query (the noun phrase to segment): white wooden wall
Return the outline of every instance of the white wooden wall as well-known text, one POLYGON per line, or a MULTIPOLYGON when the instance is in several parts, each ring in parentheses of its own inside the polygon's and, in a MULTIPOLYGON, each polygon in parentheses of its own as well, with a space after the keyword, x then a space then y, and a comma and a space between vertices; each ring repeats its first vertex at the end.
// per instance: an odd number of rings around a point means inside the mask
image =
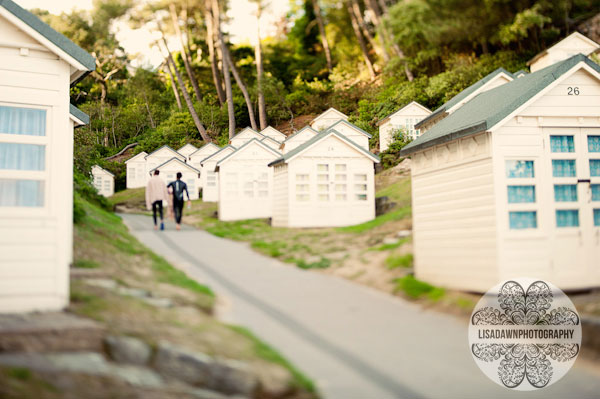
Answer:
POLYGON ((380 125, 379 130, 379 136, 380 152, 387 150, 392 140, 392 133, 400 128, 404 128, 413 140, 417 138, 420 134, 419 130, 414 128, 414 125, 432 113, 414 104, 409 104, 400 111, 402 112, 397 112, 390 117, 386 122, 380 125))
POLYGON ((600 177, 590 176, 589 159, 600 159, 600 153, 588 152, 587 135, 600 135, 600 83, 587 72, 580 70, 556 85, 500 128, 494 132, 494 172, 496 176, 496 203, 499 238, 498 246, 501 277, 526 274, 551 281, 562 289, 579 289, 600 285, 600 226, 593 225, 593 209, 600 209, 600 202, 591 200, 590 183, 577 181, 590 179, 591 184, 600 184, 600 177), (532 204, 507 204, 507 185, 535 184, 536 202, 532 204), (531 179, 507 179, 505 172, 505 160, 533 160, 535 177, 531 179), (536 212, 538 228, 534 229, 514 230, 509 228, 508 212, 521 210, 536 212), (567 178, 552 177, 552 159, 575 159, 577 177, 567 178), (554 153, 550 151, 550 135, 574 135, 575 153, 554 153), (554 184, 577 184, 578 202, 555 202, 554 197, 554 184), (557 227, 555 211, 561 209, 579 210, 579 227, 557 227), (579 95, 569 95, 570 88, 579 88, 579 95))
POLYGON ((149 178, 148 171, 146 168, 146 164, 145 155, 147 153, 143 153, 136 158, 126 162, 126 188, 134 188, 145 187, 149 178))
POLYGON ((289 222, 290 185, 290 179, 288 173, 288 165, 283 163, 273 166, 273 208, 272 225, 278 227, 288 226, 289 222))
POLYGON ((218 182, 219 184, 218 172, 215 172, 216 163, 236 150, 232 147, 228 147, 211 157, 210 159, 203 163, 201 173, 201 186, 203 191, 202 198, 203 202, 217 202, 219 199, 219 189, 218 182))
MULTIPOLYGON (((29 207, 18 208, 0 207, 0 313, 42 310, 58 310, 67 305, 69 297, 69 265, 72 261, 73 133, 73 123, 69 117, 70 66, 51 53, 46 51, 31 38, 15 28, 10 22, 0 16, 0 36, 2 43, 24 44, 32 48, 27 56, 20 55, 19 48, 0 46, 0 104, 6 106, 28 107, 45 109, 47 113, 47 123, 46 136, 42 139, 46 146, 46 170, 38 173, 38 178, 45 181, 45 197, 44 206, 39 208, 29 207)), ((1 141, 26 143, 32 137, 11 135, 0 135, 1 141)), ((0 171, 0 178, 15 178, 15 171, 0 171)))
POLYGON ((303 144, 318 134, 319 133, 315 131, 310 129, 306 129, 299 132, 292 137, 291 136, 284 142, 283 153, 287 153, 294 149, 303 144))
POLYGON ((349 124, 342 123, 338 123, 333 129, 342 134, 355 143, 369 152, 369 137, 367 136, 356 128, 349 124))
POLYGON ((415 153, 412 158, 412 200, 413 222, 413 243, 416 277, 436 285, 460 289, 485 291, 496 283, 499 274, 497 266, 496 217, 494 183, 490 137, 487 132, 415 153))
POLYGON ((190 197, 190 199, 195 200, 199 198, 199 180, 197 172, 192 171, 179 163, 174 161, 167 164, 160 169, 160 176, 165 182, 167 184, 176 180, 176 176, 177 172, 181 172, 183 176, 182 176, 181 180, 187 184, 190 197))
MULTIPOLYGON (((335 136, 329 136, 313 146, 304 153, 290 160, 288 164, 289 204, 287 227, 322 227, 355 225, 371 220, 375 217, 374 168, 372 160, 366 157, 335 136)), ((284 225, 285 221, 278 218, 276 225, 284 225)))
POLYGON ((114 177, 109 173, 99 168, 94 167, 92 168, 93 184, 99 194, 105 197, 111 197, 114 193, 114 177))
POLYGON ((268 167, 269 163, 280 156, 268 150, 254 142, 238 150, 223 163, 219 165, 218 180, 219 193, 218 212, 219 219, 224 221, 266 218, 271 217, 273 212, 273 168, 268 167))
POLYGON ((146 157, 146 169, 148 172, 147 174, 155 168, 170 160, 172 158, 178 158, 185 163, 186 158, 182 155, 176 152, 172 151, 167 148, 162 148, 146 157))

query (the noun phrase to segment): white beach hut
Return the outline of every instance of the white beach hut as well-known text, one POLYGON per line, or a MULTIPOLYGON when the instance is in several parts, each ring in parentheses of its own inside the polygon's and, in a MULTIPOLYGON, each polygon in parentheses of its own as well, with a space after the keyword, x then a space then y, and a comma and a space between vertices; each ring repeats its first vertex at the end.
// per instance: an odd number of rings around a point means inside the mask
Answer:
POLYGON ((276 129, 270 126, 267 127, 260 132, 263 136, 271 137, 270 138, 276 141, 281 143, 285 140, 287 136, 283 133, 276 129))
POLYGON ((208 143, 203 146, 191 154, 190 154, 188 158, 191 165, 197 169, 201 171, 201 161, 205 159, 209 156, 220 150, 220 147, 213 143, 208 143))
POLYGON ((273 149, 279 152, 282 144, 279 142, 270 137, 267 136, 260 140, 260 141, 264 143, 273 149))
POLYGON ((538 54, 527 63, 532 73, 560 61, 577 54, 582 54, 588 56, 600 49, 600 45, 587 37, 578 32, 573 32, 568 36, 552 46, 538 54))
POLYGON ((114 174, 103 168, 98 165, 94 165, 91 169, 91 172, 93 180, 93 185, 97 190, 99 194, 105 197, 111 197, 114 193, 114 174))
POLYGON ((403 149, 402 154, 412 156, 412 197, 415 270, 417 278, 439 285, 466 290, 485 291, 502 280, 522 275, 549 280, 562 289, 580 289, 600 286, 600 136, 600 66, 580 54, 483 93, 472 99, 403 149))
POLYGON ((186 144, 177 150, 178 153, 182 155, 188 159, 191 154, 198 150, 198 148, 193 145, 189 143, 186 144))
POLYGON ((348 116, 339 111, 335 108, 331 107, 318 116, 310 122, 310 126, 317 131, 323 130, 329 127, 335 123, 340 120, 348 120, 348 116))
POLYGON ((236 149, 233 145, 228 145, 201 161, 201 176, 202 198, 203 202, 217 202, 219 199, 219 187, 218 172, 215 171, 217 163, 224 158, 234 152, 236 149))
POLYGON ((176 180, 176 174, 181 171, 182 175, 181 180, 187 184, 189 196, 191 200, 195 200, 199 198, 199 190, 200 172, 199 170, 184 162, 178 158, 174 157, 164 163, 149 171, 149 176, 151 176, 157 168, 160 172, 160 177, 164 180, 166 184, 176 180))
POLYGON ((317 135, 318 133, 317 131, 309 126, 305 126, 305 127, 298 131, 287 137, 285 141, 283 142, 282 151, 284 153, 288 152, 294 149, 308 141, 317 135))
POLYGON ((272 191, 273 181, 273 169, 267 165, 282 155, 262 141, 252 139, 241 147, 218 162, 216 168, 218 173, 219 185, 218 218, 225 221, 249 219, 266 218, 272 217, 273 205, 272 191))
POLYGON ((374 176, 374 163, 379 162, 379 158, 334 129, 331 129, 320 133, 308 141, 269 164, 274 170, 272 226, 299 227, 322 227, 354 225, 371 220, 375 217, 374 176))
POLYGON ((515 76, 503 68, 498 68, 470 86, 455 96, 417 123, 415 125, 415 129, 418 129, 422 135, 444 118, 456 111, 473 98, 482 93, 507 83, 514 80, 515 76))
POLYGON ((326 130, 333 129, 342 134, 352 141, 354 142, 368 151, 369 149, 369 139, 371 139, 372 135, 355 125, 351 123, 346 120, 340 120, 336 122, 326 130))
POLYGON ((415 128, 415 124, 419 122, 432 113, 432 111, 415 101, 413 101, 386 117, 378 123, 379 129, 379 140, 380 152, 386 151, 392 141, 394 132, 402 128, 412 140, 416 139, 420 134, 420 130, 415 128))
POLYGON ((146 156, 149 155, 145 152, 140 152, 125 162, 126 168, 126 189, 144 187, 147 183, 146 156))
POLYGON ((265 136, 249 127, 246 127, 229 140, 229 144, 237 148, 241 147, 243 145, 247 142, 254 138, 260 140, 265 137, 265 136))
POLYGON ((1 0, 0 6, 0 175, 0 313, 58 310, 66 306, 69 299, 69 266, 72 261, 73 213, 73 128, 89 123, 89 117, 69 103, 69 88, 95 68, 95 59, 68 39, 10 0, 1 0))
MULTIPOLYGON (((187 158, 183 155, 179 153, 167 145, 162 146, 145 157, 146 163, 146 170, 149 171, 154 170, 158 166, 165 163, 173 158, 178 158, 181 162, 186 162, 187 158)), ((145 178, 149 179, 151 174, 147 173, 145 178)), ((147 182, 147 179, 144 184, 144 186, 147 182)))

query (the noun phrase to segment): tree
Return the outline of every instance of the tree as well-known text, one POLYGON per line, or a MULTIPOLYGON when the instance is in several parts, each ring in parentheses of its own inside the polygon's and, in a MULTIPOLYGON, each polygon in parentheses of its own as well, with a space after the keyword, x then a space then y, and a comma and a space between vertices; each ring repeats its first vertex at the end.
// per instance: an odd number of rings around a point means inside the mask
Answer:
POLYGON ((235 65, 235 63, 227 46, 224 47, 226 55, 227 60, 227 64, 234 77, 239 88, 242 93, 245 100, 252 129, 258 130, 251 98, 248 91, 246 86, 240 74, 235 65))
POLYGON ((262 12, 265 6, 262 0, 254 0, 257 6, 257 12, 256 16, 257 22, 257 43, 255 47, 255 57, 257 73, 257 89, 258 105, 260 125, 261 131, 267 127, 267 118, 263 85, 263 80, 264 70, 262 56, 261 31, 260 30, 261 18, 262 12))
POLYGON ((312 0, 313 8, 315 15, 322 43, 326 58, 328 70, 331 72, 333 68, 332 65, 332 60, 330 48, 328 40, 326 34, 322 15, 321 13, 321 9, 319 5, 318 0, 312 0))
POLYGON ((175 96, 178 108, 180 111, 182 109, 182 105, 179 93, 177 87, 177 85, 172 72, 170 68, 169 63, 165 61, 162 65, 162 69, 167 72, 170 78, 171 85, 174 95, 175 96))
POLYGON ((364 60, 372 80, 375 78, 375 72, 373 66, 369 57, 367 48, 360 29, 358 21, 355 15, 350 1, 346 0, 346 5, 348 12, 349 17, 356 37, 359 43, 364 60))
POLYGON ((226 102, 226 98, 221 79, 221 71, 219 70, 217 56, 215 49, 214 17, 211 11, 212 6, 211 4, 211 0, 206 0, 204 10, 204 20, 206 28, 206 40, 209 52, 209 58, 213 80, 219 102, 221 106, 226 102))

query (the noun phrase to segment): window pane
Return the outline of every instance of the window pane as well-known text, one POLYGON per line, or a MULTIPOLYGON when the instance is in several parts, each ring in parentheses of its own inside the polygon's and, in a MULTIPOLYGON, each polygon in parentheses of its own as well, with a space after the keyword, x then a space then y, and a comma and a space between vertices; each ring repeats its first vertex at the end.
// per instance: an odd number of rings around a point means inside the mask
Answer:
POLYGON ((307 184, 297 184, 296 187, 296 191, 302 192, 307 191, 309 191, 309 185, 307 184))
POLYGON ((45 146, 41 145, 6 143, 0 143, 0 169, 19 170, 45 170, 45 146))
POLYGON ((594 226, 600 226, 600 209, 595 209, 593 210, 594 226))
POLYGON ((296 174, 296 180, 299 181, 305 181, 309 179, 309 175, 307 174, 296 174))
POLYGON ((20 108, 14 107, 0 106, 0 133, 9 134, 22 135, 45 136, 46 120, 46 110, 20 108))
POLYGON ((296 196, 296 200, 299 201, 308 201, 309 199, 309 195, 307 194, 297 194, 296 196))
POLYGON ((358 200, 362 201, 366 201, 367 199, 367 195, 365 194, 356 194, 355 198, 358 200))
POLYGON ((600 160, 596 159, 598 160, 589 160, 590 168, 590 176, 595 177, 600 177, 600 160))
POLYGON ((260 190, 258 193, 258 197, 263 197, 263 198, 268 196, 268 191, 260 190))
POLYGON ((244 196, 248 198, 253 198, 254 196, 254 192, 252 191, 244 191, 244 196))
MULTIPOLYGON (((576 177, 576 171, 575 160, 552 160, 553 177, 576 177)), ((591 166, 591 160, 590 163, 591 166)))
POLYGON ((338 181, 346 181, 346 174, 336 174, 335 176, 335 180, 338 181))
POLYGON ((354 176, 354 180, 359 181, 366 181, 367 179, 367 175, 365 174, 355 174, 354 176))
POLYGON ((593 184, 591 185, 592 197, 592 201, 600 201, 600 184, 593 184))
POLYGON ((346 192, 346 184, 336 184, 335 187, 335 191, 338 192, 346 192))
POLYGON ((535 211, 518 211, 514 212, 509 212, 509 225, 510 229, 522 229, 537 228, 537 215, 535 211))
POLYGON ((556 219, 557 227, 579 227, 579 210, 556 210, 556 219))
POLYGON ((329 185, 325 184, 319 184, 318 187, 318 191, 325 192, 329 191, 329 185))
POLYGON ((336 194, 336 201, 346 201, 346 194, 336 194))
POLYGON ((508 186, 508 203, 531 203, 535 202, 535 186, 530 185, 528 186, 508 186))
POLYGON ((355 191, 366 191, 367 189, 367 185, 365 184, 355 184, 354 187, 355 191))
POLYGON ((534 161, 508 160, 505 162, 506 176, 508 178, 534 178, 534 161))
POLYGON ((588 152, 600 152, 600 136, 588 136, 588 152))
POLYGON ((554 185, 554 197, 556 202, 572 202, 577 201, 578 196, 577 193, 577 185, 554 185))
POLYGON ((574 140, 573 136, 569 135, 562 135, 560 136, 550 136, 551 152, 575 152, 574 145, 574 140))
POLYGON ((335 167, 335 171, 346 171, 346 164, 336 164, 335 167))
POLYGON ((317 170, 320 171, 328 171, 328 164, 318 164, 317 166, 317 170))
POLYGON ((15 207, 42 207, 44 204, 44 181, 28 180, 0 179, 0 206, 15 207))
POLYGON ((317 181, 328 181, 329 179, 329 175, 327 174, 319 174, 317 177, 317 181))
POLYGON ((328 201, 329 199, 329 195, 327 194, 319 194, 318 197, 319 201, 328 201))

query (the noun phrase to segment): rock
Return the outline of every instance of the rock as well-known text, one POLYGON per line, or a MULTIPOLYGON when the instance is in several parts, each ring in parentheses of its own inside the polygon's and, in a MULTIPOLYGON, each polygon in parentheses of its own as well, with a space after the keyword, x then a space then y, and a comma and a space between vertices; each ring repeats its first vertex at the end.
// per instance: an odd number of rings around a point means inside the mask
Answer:
POLYGON ((117 362, 122 363, 126 363, 138 365, 144 365, 149 362, 152 352, 150 346, 138 339, 132 337, 120 336, 108 336, 105 340, 108 353, 111 358, 117 362))
POLYGON ((382 243, 385 244, 389 245, 391 244, 395 244, 399 241, 398 238, 392 237, 387 237, 383 239, 382 243))
POLYGON ((136 288, 132 288, 121 286, 119 286, 117 290, 119 294, 136 298, 144 299, 150 296, 150 292, 146 290, 136 288))
POLYGON ((84 280, 86 284, 110 290, 114 290, 118 287, 118 283, 114 280, 105 278, 89 278, 84 280))
POLYGON ((170 299, 166 298, 146 297, 147 298, 142 298, 143 301, 150 305, 161 308, 169 308, 174 306, 173 302, 170 299))
POLYGON ((259 379, 261 395, 259 397, 278 398, 283 398, 288 396, 293 390, 293 378, 290 372, 283 367, 275 364, 269 364, 254 369, 259 379))
POLYGON ((194 353, 184 348, 179 347, 166 342, 159 342, 154 362, 154 367, 162 374, 176 378, 190 384, 195 385, 205 386, 209 379, 209 368, 214 359, 204 354, 198 353, 194 353))
POLYGON ((230 395, 239 394, 251 397, 258 386, 258 380, 245 363, 231 360, 216 360, 205 354, 188 350, 165 342, 160 342, 154 362, 155 368, 161 373, 173 377, 190 384, 203 387, 230 395))
POLYGON ((207 387, 230 395, 239 394, 252 397, 258 386, 258 379, 247 364, 239 361, 222 359, 212 363, 209 370, 210 378, 208 382, 207 387))
POLYGON ((375 200, 376 216, 379 216, 388 212, 396 206, 396 202, 391 202, 387 196, 383 196, 381 197, 377 197, 375 200))
POLYGON ((131 365, 123 366, 108 362, 100 354, 93 352, 79 352, 77 353, 39 354, 27 353, 29 354, 0 354, 0 365, 28 368, 33 370, 46 372, 61 373, 67 372, 91 375, 96 376, 105 376, 123 380, 131 385, 154 388, 162 387, 164 383, 163 379, 153 371, 146 368, 131 365))
POLYGON ((400 230, 397 234, 396 236, 401 239, 409 237, 412 235, 412 231, 410 230, 400 230))

